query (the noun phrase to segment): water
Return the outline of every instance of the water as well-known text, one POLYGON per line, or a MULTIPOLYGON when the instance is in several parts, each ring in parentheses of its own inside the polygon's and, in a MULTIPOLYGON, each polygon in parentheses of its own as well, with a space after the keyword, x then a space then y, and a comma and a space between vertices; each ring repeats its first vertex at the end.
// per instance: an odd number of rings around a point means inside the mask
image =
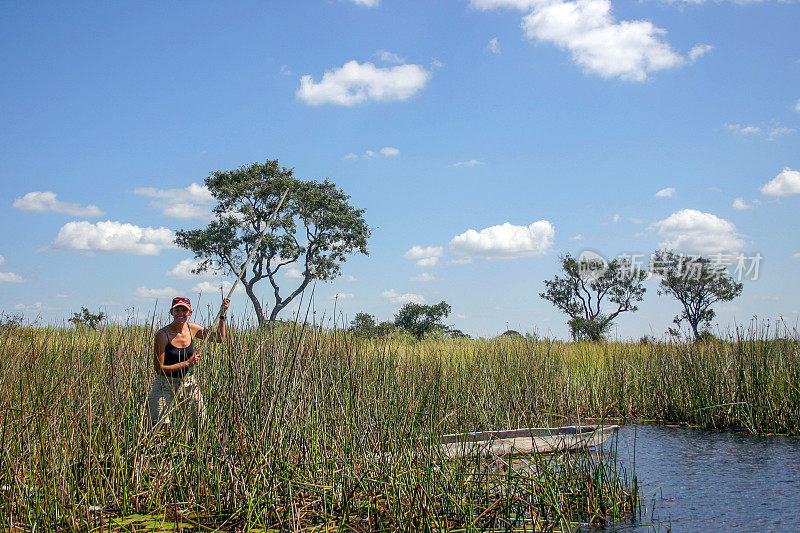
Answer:
POLYGON ((611 531, 660 532, 742 531, 747 532, 783 531, 800 532, 800 440, 783 437, 755 437, 746 435, 650 425, 621 427, 618 442, 619 457, 625 465, 633 455, 635 441, 635 467, 640 494, 647 502, 646 509, 634 524, 617 524, 611 531))

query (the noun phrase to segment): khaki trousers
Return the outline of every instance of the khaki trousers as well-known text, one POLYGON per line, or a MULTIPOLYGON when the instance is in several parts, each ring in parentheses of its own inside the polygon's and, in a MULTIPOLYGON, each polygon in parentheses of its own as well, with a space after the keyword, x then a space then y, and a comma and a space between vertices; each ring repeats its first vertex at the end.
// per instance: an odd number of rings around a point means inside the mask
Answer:
POLYGON ((156 376, 148 398, 148 409, 151 422, 155 428, 170 423, 170 415, 176 409, 180 407, 188 410, 193 422, 204 422, 206 415, 204 401, 195 376, 190 372, 181 377, 170 377, 158 374, 156 376))

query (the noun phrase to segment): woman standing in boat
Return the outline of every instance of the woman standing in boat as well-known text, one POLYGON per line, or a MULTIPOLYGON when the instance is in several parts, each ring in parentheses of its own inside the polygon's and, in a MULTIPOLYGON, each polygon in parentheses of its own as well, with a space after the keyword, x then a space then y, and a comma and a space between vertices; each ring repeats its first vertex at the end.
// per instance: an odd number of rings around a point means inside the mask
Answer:
POLYGON ((205 418, 205 406, 193 369, 200 362, 201 356, 195 348, 194 338, 220 342, 225 338, 226 328, 226 312, 230 302, 228 298, 223 299, 222 310, 219 320, 219 327, 216 332, 212 332, 197 324, 187 321, 192 313, 190 299, 183 297, 175 297, 172 301, 170 314, 174 320, 156 333, 154 345, 154 368, 156 375, 148 400, 148 408, 151 422, 155 426, 169 424, 169 414, 176 404, 186 403, 191 411, 193 418, 202 422, 205 418))

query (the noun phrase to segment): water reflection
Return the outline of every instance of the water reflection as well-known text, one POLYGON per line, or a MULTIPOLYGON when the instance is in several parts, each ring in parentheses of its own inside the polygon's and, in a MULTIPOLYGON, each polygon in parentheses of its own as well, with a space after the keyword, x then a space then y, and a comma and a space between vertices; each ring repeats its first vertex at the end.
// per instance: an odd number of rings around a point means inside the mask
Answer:
POLYGON ((640 495, 646 496, 648 503, 646 510, 635 525, 619 524, 610 531, 800 531, 800 440, 781 437, 754 437, 745 435, 649 425, 621 427, 618 442, 618 454, 623 463, 629 465, 635 449, 635 468, 640 487, 640 495))

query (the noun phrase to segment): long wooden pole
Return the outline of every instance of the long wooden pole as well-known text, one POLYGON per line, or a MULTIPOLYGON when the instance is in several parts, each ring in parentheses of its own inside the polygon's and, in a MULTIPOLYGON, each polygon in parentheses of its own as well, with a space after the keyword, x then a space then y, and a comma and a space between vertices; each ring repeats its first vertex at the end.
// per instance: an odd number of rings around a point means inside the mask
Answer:
MULTIPOLYGON (((253 247, 239 275, 229 291, 227 297, 230 298, 238 284, 244 275, 248 266, 254 255, 264 238, 267 232, 283 203, 290 189, 286 189, 272 214, 268 220, 257 241, 253 247)), ((215 331, 219 319, 225 310, 222 304, 218 313, 210 329, 215 331)))

